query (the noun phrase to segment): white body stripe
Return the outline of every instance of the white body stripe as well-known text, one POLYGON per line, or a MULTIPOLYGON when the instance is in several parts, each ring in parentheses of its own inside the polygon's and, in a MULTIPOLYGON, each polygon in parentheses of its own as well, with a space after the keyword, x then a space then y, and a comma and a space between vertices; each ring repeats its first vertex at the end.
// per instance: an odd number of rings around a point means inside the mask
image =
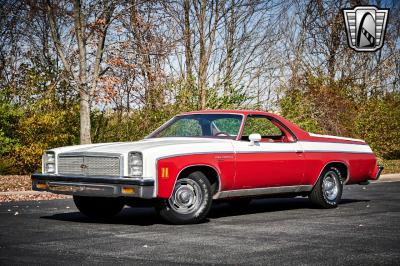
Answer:
POLYGON ((328 138, 344 140, 354 141, 361 142, 365 143, 364 142, 364 141, 360 139, 349 138, 347 137, 342 137, 330 135, 325 135, 310 133, 308 133, 309 135, 313 137, 328 138))
POLYGON ((246 141, 236 141, 233 143, 234 149, 234 151, 237 153, 268 152, 291 152, 302 151, 303 149, 299 142, 288 143, 270 142, 263 142, 255 143, 255 145, 250 145, 250 142, 246 141))
POLYGON ((362 144, 361 145, 355 144, 338 143, 328 142, 315 142, 301 141, 299 142, 303 148, 304 152, 337 152, 358 153, 373 153, 371 149, 368 145, 362 144))
MULTIPOLYGON (((157 176, 156 161, 162 158, 194 154, 221 153, 249 153, 292 152, 296 152, 300 151, 309 152, 337 152, 366 153, 372 153, 371 148, 367 145, 352 144, 328 142, 312 142, 302 141, 291 143, 267 142, 261 142, 251 146, 249 141, 237 141, 226 139, 200 138, 152 138, 134 142, 93 144, 91 145, 80 145, 53 149, 56 155, 63 153, 70 153, 77 152, 82 153, 86 152, 95 153, 104 153, 122 155, 124 168, 123 175, 128 175, 128 154, 135 151, 143 153, 143 178, 156 179, 157 176)), ((157 179, 156 186, 154 197, 156 197, 157 189, 157 179)))

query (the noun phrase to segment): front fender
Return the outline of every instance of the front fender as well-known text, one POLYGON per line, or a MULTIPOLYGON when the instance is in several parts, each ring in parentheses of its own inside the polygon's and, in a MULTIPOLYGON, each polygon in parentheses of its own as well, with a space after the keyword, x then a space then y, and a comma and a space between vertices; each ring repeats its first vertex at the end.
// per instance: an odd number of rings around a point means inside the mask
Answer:
POLYGON ((234 185, 235 169, 235 159, 234 154, 227 154, 198 154, 178 156, 160 159, 157 162, 157 197, 167 199, 171 196, 177 179, 181 172, 185 169, 191 166, 209 166, 216 170, 219 175, 219 186, 220 190, 230 189, 234 185))

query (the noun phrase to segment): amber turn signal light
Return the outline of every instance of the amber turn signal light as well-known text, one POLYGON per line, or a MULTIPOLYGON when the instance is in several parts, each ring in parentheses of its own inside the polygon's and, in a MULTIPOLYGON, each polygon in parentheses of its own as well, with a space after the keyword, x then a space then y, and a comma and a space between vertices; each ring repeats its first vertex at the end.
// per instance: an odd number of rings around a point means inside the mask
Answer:
POLYGON ((37 183, 36 186, 38 189, 47 189, 48 187, 49 186, 45 183, 37 183))
POLYGON ((122 190, 121 190, 123 194, 133 194, 135 193, 135 189, 132 187, 122 187, 122 190))

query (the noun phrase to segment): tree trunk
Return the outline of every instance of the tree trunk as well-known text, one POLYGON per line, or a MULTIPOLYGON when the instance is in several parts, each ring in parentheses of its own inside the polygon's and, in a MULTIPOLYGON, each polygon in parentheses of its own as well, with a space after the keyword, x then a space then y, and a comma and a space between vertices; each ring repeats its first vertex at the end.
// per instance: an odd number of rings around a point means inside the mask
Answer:
POLYGON ((140 54, 141 62, 140 67, 142 74, 145 79, 145 102, 146 106, 152 111, 158 110, 161 104, 163 94, 157 87, 155 74, 154 67, 153 68, 154 63, 151 59, 150 53, 145 35, 146 34, 143 30, 143 22, 141 22, 140 17, 141 16, 136 6, 137 5, 136 1, 132 1, 132 6, 133 6, 131 15, 132 27, 134 34, 138 52, 140 54))
POLYGON ((84 20, 83 15, 81 11, 81 4, 80 0, 75 0, 74 5, 74 16, 75 32, 77 40, 79 53, 79 82, 80 104, 80 144, 91 144, 91 137, 90 110, 89 93, 87 89, 87 76, 86 72, 87 68, 86 59, 86 51, 85 40, 83 30, 83 26, 84 20))
POLYGON ((80 143, 83 144, 90 144, 91 142, 91 130, 90 115, 90 111, 89 94, 87 93, 85 88, 80 88, 80 143))
POLYGON ((328 74, 332 82, 334 80, 336 72, 336 55, 340 46, 340 39, 342 20, 341 13, 343 12, 339 9, 335 15, 334 15, 330 24, 331 24, 331 30, 330 39, 328 45, 329 49, 328 60, 328 74))
POLYGON ((225 75, 223 83, 224 89, 224 94, 225 96, 230 94, 232 89, 232 80, 233 64, 234 48, 235 42, 234 44, 235 33, 237 25, 236 24, 235 3, 233 0, 231 1, 230 12, 230 17, 227 23, 226 30, 226 64, 225 75))
POLYGON ((185 52, 185 56, 186 76, 186 80, 187 82, 191 80, 192 78, 192 54, 191 39, 190 18, 190 1, 188 0, 184 0, 184 5, 183 3, 185 17, 184 21, 184 36, 185 52))
POLYGON ((206 105, 206 83, 207 67, 208 61, 207 63, 206 48, 205 20, 206 10, 207 1, 203 0, 201 4, 200 10, 199 23, 199 42, 200 46, 199 63, 198 83, 199 95, 199 109, 205 109, 206 105))

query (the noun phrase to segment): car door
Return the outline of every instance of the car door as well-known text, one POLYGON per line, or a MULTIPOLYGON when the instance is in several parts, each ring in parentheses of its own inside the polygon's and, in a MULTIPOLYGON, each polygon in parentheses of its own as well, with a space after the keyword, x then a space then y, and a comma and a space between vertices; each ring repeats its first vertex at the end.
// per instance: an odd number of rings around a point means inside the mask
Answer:
POLYGON ((280 123, 267 116, 261 115, 251 115, 247 116, 241 139, 233 143, 234 148, 236 155, 236 164, 235 189, 244 189, 285 186, 291 186, 300 185, 303 178, 305 164, 303 152, 301 145, 296 141, 296 137, 280 123), (249 135, 255 133, 259 133, 262 137, 261 141, 253 144, 248 140, 249 135))

